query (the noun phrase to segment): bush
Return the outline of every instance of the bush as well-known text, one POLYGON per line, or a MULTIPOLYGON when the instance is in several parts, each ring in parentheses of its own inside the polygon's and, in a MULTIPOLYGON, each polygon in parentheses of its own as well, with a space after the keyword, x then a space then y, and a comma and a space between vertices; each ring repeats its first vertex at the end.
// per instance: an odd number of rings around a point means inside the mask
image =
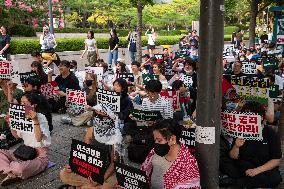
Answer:
POLYGON ((181 35, 181 31, 179 30, 169 30, 171 31, 165 30, 160 30, 159 32, 158 30, 158 35, 163 36, 172 36, 181 35))
POLYGON ((9 28, 10 33, 9 31, 9 34, 12 36, 16 35, 17 36, 29 37, 33 37, 36 36, 36 32, 34 28, 26 25, 15 25, 9 28))
POLYGON ((228 26, 224 27, 224 34, 226 35, 230 35, 234 32, 237 32, 239 29, 239 27, 235 26, 228 26))

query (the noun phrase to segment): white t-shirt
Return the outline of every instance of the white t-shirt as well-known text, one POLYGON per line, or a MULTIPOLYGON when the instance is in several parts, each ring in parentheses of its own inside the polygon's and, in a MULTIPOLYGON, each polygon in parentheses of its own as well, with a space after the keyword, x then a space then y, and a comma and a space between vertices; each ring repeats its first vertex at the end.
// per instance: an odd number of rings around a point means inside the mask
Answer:
POLYGON ((278 85, 279 85, 279 90, 282 90, 283 88, 283 80, 280 76, 276 75, 275 76, 275 84, 278 85))
POLYGON ((34 133, 30 134, 31 133, 26 133, 18 131, 17 130, 17 135, 21 138, 23 139, 25 145, 28 146, 35 148, 49 147, 51 144, 51 138, 48 123, 46 118, 45 115, 41 114, 42 113, 37 113, 37 115, 41 130, 43 135, 42 140, 41 142, 37 142, 36 138, 34 133))
POLYGON ((153 34, 147 34, 148 38, 148 45, 155 45, 155 38, 153 34))
POLYGON ((87 44, 88 50, 89 51, 94 51, 95 50, 96 40, 94 39, 86 39, 85 42, 86 46, 87 44))

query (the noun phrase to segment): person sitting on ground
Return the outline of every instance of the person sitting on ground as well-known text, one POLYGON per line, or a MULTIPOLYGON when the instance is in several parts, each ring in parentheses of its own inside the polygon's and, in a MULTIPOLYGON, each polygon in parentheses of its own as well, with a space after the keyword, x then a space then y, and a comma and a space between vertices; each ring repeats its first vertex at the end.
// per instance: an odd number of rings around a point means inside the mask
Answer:
POLYGON ((157 62, 157 58, 155 57, 150 57, 146 62, 142 63, 140 68, 143 74, 153 74, 153 64, 157 62))
POLYGON ((100 148, 104 150, 108 154, 107 165, 107 169, 104 176, 104 181, 103 185, 99 185, 99 184, 93 181, 73 173, 72 172, 70 167, 68 164, 60 173, 60 178, 62 182, 68 184, 61 187, 67 189, 71 186, 94 189, 116 189, 116 178, 114 174, 114 161, 117 159, 115 155, 114 145, 121 143, 122 137, 118 127, 118 122, 117 117, 106 104, 98 104, 89 110, 94 110, 96 115, 94 119, 94 127, 89 127, 86 131, 84 142, 88 144, 91 144, 100 148))
POLYGON ((227 187, 231 186, 245 188, 273 188, 277 187, 282 180, 281 175, 279 169, 280 162, 282 157, 281 147, 281 143, 280 138, 274 130, 268 126, 264 125, 264 109, 259 102, 250 101, 245 103, 240 112, 251 112, 262 116, 262 133, 263 139, 262 141, 252 140, 247 140, 240 138, 235 139, 229 152, 229 155, 231 159, 231 163, 229 165, 227 161, 227 169, 222 172, 228 176, 221 179, 219 183, 220 187, 227 187))
MULTIPOLYGON (((30 177, 34 176, 40 173, 46 169, 48 164, 48 148, 51 144, 51 140, 50 133, 48 127, 48 123, 44 115, 38 112, 32 110, 28 112, 27 117, 31 119, 34 123, 34 133, 28 133, 19 131, 11 130, 12 133, 15 138, 22 138, 24 142, 24 145, 31 147, 35 151, 37 155, 34 159, 26 160, 20 160, 16 158, 12 150, 0 150, 0 170, 3 174, 8 176, 1 182, 1 186, 4 187, 20 179, 26 179, 30 177)), ((35 93, 25 93, 21 99, 21 105, 36 107, 40 102, 40 96, 35 93)))
POLYGON ((185 188, 200 189, 200 177, 198 165, 196 160, 188 148, 184 145, 180 143, 180 138, 182 130, 182 126, 178 125, 173 119, 165 119, 153 126, 153 133, 155 142, 154 147, 151 151, 142 165, 140 170, 146 171, 146 173, 150 179, 151 188, 156 189, 162 189, 185 188))
MULTIPOLYGON (((91 73, 86 73, 86 75, 84 83, 84 88, 81 90, 86 92, 86 95, 87 105, 93 107, 91 106, 95 106, 97 102, 96 101, 97 82, 97 78, 95 74, 91 73)), ((92 119, 93 113, 94 112, 90 111, 85 110, 85 112, 74 117, 62 117, 61 122, 64 124, 71 124, 75 126, 82 126, 92 119)))
MULTIPOLYGON (((65 101, 66 103, 66 89, 79 90, 80 90, 79 82, 75 75, 71 72, 70 71, 70 62, 66 60, 62 60, 64 61, 61 61, 59 67, 60 75, 55 78, 55 82, 57 83, 59 90, 57 94, 60 98, 56 101, 55 99, 49 99, 49 101, 52 105, 52 111, 55 112, 60 112, 64 113, 66 110, 65 101)), ((49 82, 51 82, 51 74, 49 74, 49 82)))
POLYGON ((42 62, 34 61, 33 61, 31 65, 32 72, 36 73, 39 78, 42 85, 43 85, 47 83, 48 83, 48 75, 44 72, 43 67, 41 63, 42 62))
POLYGON ((163 72, 163 65, 162 67, 161 63, 156 63, 158 62, 152 64, 153 68, 153 73, 154 75, 158 75, 159 79, 158 77, 159 80, 162 84, 162 89, 167 89, 169 84, 168 83, 167 79, 166 78, 163 74, 164 70, 163 72))

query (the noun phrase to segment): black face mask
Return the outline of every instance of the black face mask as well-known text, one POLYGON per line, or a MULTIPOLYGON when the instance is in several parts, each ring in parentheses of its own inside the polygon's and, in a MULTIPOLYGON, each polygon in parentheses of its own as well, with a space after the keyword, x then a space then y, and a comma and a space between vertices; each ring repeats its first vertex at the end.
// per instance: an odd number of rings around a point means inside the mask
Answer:
POLYGON ((93 82, 93 80, 85 80, 85 83, 87 87, 88 87, 92 86, 93 82))
POLYGON ((166 155, 169 151, 170 149, 170 145, 169 147, 168 143, 164 144, 160 144, 156 143, 154 145, 154 150, 157 155, 162 157, 166 155))

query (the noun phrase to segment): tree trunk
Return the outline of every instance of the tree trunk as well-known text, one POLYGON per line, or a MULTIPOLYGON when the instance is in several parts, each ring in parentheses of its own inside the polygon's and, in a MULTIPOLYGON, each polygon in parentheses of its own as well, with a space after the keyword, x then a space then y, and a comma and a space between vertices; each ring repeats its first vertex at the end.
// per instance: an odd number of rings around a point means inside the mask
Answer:
POLYGON ((142 17, 143 7, 140 0, 138 0, 137 3, 137 19, 138 17, 137 30, 138 35, 137 38, 137 61, 141 63, 142 63, 142 37, 141 39, 142 33, 142 17))
POLYGON ((255 33, 256 23, 256 19, 258 11, 258 6, 259 0, 251 0, 251 9, 250 13, 251 12, 250 18, 249 35, 249 47, 254 47, 255 45, 254 41, 255 39, 256 34, 255 33))

